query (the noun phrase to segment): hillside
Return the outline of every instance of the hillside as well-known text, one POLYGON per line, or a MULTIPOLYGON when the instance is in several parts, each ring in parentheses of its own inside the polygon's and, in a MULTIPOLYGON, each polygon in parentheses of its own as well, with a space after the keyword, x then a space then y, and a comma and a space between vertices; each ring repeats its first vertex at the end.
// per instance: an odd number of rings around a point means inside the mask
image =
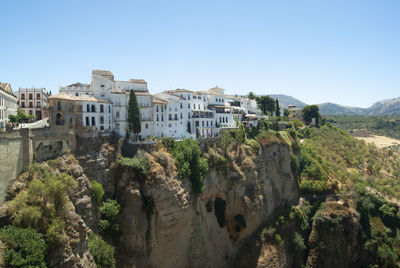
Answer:
POLYGON ((375 116, 384 115, 400 115, 400 97, 398 98, 384 100, 374 103, 371 107, 367 108, 361 108, 345 106, 340 105, 333 103, 327 103, 319 104, 321 114, 326 115, 371 115, 375 116))
MULTIPOLYGON (((330 102, 319 104, 318 105, 320 108, 320 113, 323 115, 370 115, 374 116, 387 115, 400 115, 400 97, 397 98, 384 100, 374 103, 371 107, 367 108, 361 108, 357 107, 345 106, 330 102)), ((286 107, 289 105, 295 105, 300 108, 302 108, 307 105, 307 104, 291 96, 280 94, 270 94, 269 96, 273 98, 278 98, 280 104, 286 107)))
POLYGON ((270 97, 274 98, 278 98, 280 105, 282 105, 286 107, 289 105, 296 105, 296 107, 301 108, 302 108, 307 105, 307 104, 291 96, 280 94, 271 94, 270 97))
POLYGON ((363 113, 363 109, 354 107, 344 106, 333 103, 328 102, 328 103, 319 104, 320 112, 323 115, 359 115, 363 113))

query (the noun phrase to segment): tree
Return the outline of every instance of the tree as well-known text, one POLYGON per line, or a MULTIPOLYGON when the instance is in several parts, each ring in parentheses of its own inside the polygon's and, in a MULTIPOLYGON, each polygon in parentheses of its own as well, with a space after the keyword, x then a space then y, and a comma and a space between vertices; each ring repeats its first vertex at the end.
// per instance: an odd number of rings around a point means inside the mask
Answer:
POLYGON ((288 118, 290 113, 288 109, 286 108, 285 107, 283 114, 285 118, 288 118))
POLYGON ((256 100, 259 107, 263 113, 264 114, 268 114, 268 112, 271 116, 275 110, 275 100, 269 96, 259 96, 261 97, 256 97, 256 100))
POLYGON ((140 112, 140 111, 137 100, 134 90, 130 90, 130 95, 128 109, 128 125, 129 131, 133 132, 135 141, 136 141, 138 137, 138 133, 142 132, 141 131, 140 112))
POLYGON ((98 268, 115 268, 115 260, 114 255, 115 251, 113 247, 106 242, 100 237, 92 234, 89 234, 88 240, 88 244, 89 250, 94 259, 96 264, 98 268))
POLYGON ((45 259, 46 253, 46 244, 43 238, 43 235, 30 228, 25 229, 23 228, 18 228, 12 225, 8 225, 0 230, 0 238, 5 245, 5 248, 2 257, 7 267, 46 267, 45 259))
POLYGON ((280 112, 280 108, 279 101, 276 97, 275 102, 275 115, 278 117, 280 117, 281 113, 280 112))
POLYGON ((249 92, 248 97, 248 98, 253 100, 256 99, 256 95, 252 92, 249 92))
POLYGON ((19 109, 16 115, 9 115, 9 119, 11 123, 23 123, 28 121, 34 118, 33 115, 27 115, 23 110, 19 109))
POLYGON ((309 125, 312 121, 313 118, 315 118, 315 124, 318 128, 319 124, 320 115, 319 113, 319 109, 318 105, 308 105, 303 108, 303 117, 306 124, 309 125))

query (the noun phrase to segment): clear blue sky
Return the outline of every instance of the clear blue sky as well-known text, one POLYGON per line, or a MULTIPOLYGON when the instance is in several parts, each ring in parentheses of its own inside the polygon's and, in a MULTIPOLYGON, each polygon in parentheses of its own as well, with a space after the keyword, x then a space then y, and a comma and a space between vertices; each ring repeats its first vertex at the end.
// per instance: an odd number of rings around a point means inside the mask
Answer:
POLYGON ((92 69, 107 69, 112 71, 117 79, 141 78, 146 79, 151 92, 177 88, 200 90, 207 89, 217 85, 226 89, 228 93, 246 94, 250 91, 260 94, 287 94, 309 103, 335 102, 346 105, 365 107, 380 99, 400 97, 400 0, 371 0, 349 1, 330 0, 256 1, 153 1, 108 1, 39 1, 2 0, 0 4, 1 17, 0 28, 0 81, 11 83, 14 91, 21 87, 44 87, 56 93, 59 86, 79 82, 90 82, 92 69))

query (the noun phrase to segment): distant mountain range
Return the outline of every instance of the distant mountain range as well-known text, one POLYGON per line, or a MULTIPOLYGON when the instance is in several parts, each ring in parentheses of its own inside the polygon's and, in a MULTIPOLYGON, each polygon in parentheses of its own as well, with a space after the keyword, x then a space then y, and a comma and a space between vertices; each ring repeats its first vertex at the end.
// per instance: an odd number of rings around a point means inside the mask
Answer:
MULTIPOLYGON (((362 108, 346 106, 341 105, 333 103, 329 103, 318 104, 320 108, 320 113, 324 115, 400 115, 400 97, 397 98, 384 100, 374 103, 371 107, 367 108, 362 108)), ((300 108, 302 108, 307 104, 291 96, 284 95, 280 94, 272 94, 268 96, 279 99, 280 104, 286 107, 289 105, 295 105, 300 108)))

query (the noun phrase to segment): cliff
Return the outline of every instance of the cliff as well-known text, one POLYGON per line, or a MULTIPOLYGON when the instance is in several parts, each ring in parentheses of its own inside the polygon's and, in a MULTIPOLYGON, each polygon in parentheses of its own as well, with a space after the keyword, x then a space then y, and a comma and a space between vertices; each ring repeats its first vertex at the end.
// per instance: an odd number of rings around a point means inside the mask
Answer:
MULTIPOLYGON (((16 223, 14 212, 9 209, 10 201, 18 199, 20 193, 30 192, 30 184, 35 180, 46 182, 48 174, 67 174, 76 182, 76 187, 71 190, 66 190, 67 204, 62 213, 65 224, 60 241, 49 249, 46 256, 46 263, 51 267, 95 267, 94 259, 88 247, 88 237, 90 233, 98 233, 99 214, 98 206, 91 196, 92 181, 96 180, 103 185, 106 197, 116 199, 122 208, 116 220, 119 226, 119 234, 105 240, 115 246, 116 267, 227 267, 231 265, 238 251, 243 245, 270 217, 278 208, 298 201, 298 189, 296 180, 291 175, 289 146, 278 142, 263 145, 256 153, 250 146, 233 143, 226 148, 228 161, 221 171, 221 166, 211 165, 204 180, 204 190, 199 194, 194 194, 190 180, 179 178, 176 163, 169 151, 163 147, 144 154, 149 164, 145 176, 130 168, 118 165, 114 162, 122 144, 112 145, 105 143, 89 144, 75 156, 71 154, 33 166, 29 171, 19 176, 8 189, 6 205, 3 209, 2 224, 16 223)), ((209 161, 222 150, 205 144, 202 155, 209 161)), ((47 236, 51 221, 50 216, 42 216, 43 227, 33 227, 47 236)), ((25 201, 28 207, 33 205, 29 196, 25 201)), ((51 205, 51 201, 46 201, 44 207, 51 205)))
POLYGON ((230 148, 236 156, 232 165, 243 167, 230 170, 224 175, 212 168, 205 180, 204 192, 198 196, 192 194, 189 182, 178 178, 174 162, 167 151, 152 152, 149 156, 151 168, 145 181, 140 181, 131 171, 116 170, 117 183, 114 194, 123 206, 119 218, 121 237, 118 249, 119 255, 119 267, 223 267, 229 265, 240 247, 268 218, 278 208, 286 204, 293 204, 298 198, 297 184, 291 175, 290 164, 290 151, 286 145, 272 144, 262 148, 260 154, 252 159, 250 149, 240 146, 230 148), (143 209, 145 199, 154 201, 153 213, 146 213, 143 209))

